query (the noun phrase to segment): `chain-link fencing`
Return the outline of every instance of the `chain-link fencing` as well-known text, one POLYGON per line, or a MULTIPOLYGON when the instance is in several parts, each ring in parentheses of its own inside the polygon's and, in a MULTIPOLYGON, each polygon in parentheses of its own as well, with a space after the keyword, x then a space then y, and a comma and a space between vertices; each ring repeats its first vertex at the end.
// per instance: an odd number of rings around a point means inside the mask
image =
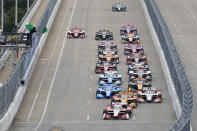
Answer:
POLYGON ((0 119, 2 118, 7 111, 15 96, 18 89, 21 84, 21 81, 25 74, 31 61, 35 51, 38 45, 40 38, 42 34, 42 29, 46 26, 49 19, 52 13, 57 1, 55 0, 49 0, 48 6, 47 7, 44 13, 41 17, 36 27, 37 31, 33 36, 32 43, 32 47, 28 50, 23 53, 18 64, 12 73, 9 79, 0 89, 0 119))
POLYGON ((144 0, 146 5, 153 24, 155 30, 157 34, 167 62, 170 73, 178 95, 179 100, 181 104, 181 108, 182 108, 180 117, 178 118, 169 130, 170 131, 190 131, 190 122, 193 109, 193 95, 191 86, 186 75, 186 74, 185 70, 178 53, 176 50, 173 39, 170 34, 168 27, 168 26, 165 22, 159 9, 158 6, 154 0, 144 0))

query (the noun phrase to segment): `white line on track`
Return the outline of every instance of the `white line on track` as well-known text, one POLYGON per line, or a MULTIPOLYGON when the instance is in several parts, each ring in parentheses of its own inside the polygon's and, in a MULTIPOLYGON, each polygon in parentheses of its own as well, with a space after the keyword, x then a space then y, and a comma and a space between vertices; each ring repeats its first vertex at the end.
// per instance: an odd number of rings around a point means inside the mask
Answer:
POLYGON ((86 118, 88 121, 90 118, 90 116, 88 114, 86 118))
POLYGON ((90 87, 90 91, 91 93, 91 89, 90 87))
POLYGON ((88 103, 90 104, 90 102, 91 104, 90 99, 88 103))
MULTIPOLYGON (((50 65, 50 63, 54 54, 56 48, 58 44, 56 43, 58 42, 62 27, 63 27, 63 22, 62 23, 62 24, 58 33, 58 36, 55 42, 55 47, 54 47, 50 56, 49 59, 40 59, 38 60, 44 61, 48 61, 47 67, 46 68, 44 72, 44 74, 42 78, 41 83, 40 83, 38 91, 35 98, 29 114, 27 120, 28 123, 30 119, 35 105, 37 100, 40 93, 40 91, 43 85, 43 83, 46 78, 45 79, 47 72, 47 71, 50 65)), ((64 13, 63 21, 65 20, 68 10, 68 7, 65 14, 64 13)))
MULTIPOLYGON (((55 69, 55 73, 54 73, 52 81, 50 87, 47 97, 46 103, 44 109, 43 113, 42 114, 41 118, 37 126, 34 130, 35 131, 37 131, 39 129, 40 125, 42 122, 46 113, 47 107, 48 109, 48 104, 51 93, 53 87, 57 72, 59 68, 60 63, 62 56, 65 45, 67 38, 66 36, 63 42, 63 47, 61 49, 60 55, 58 60, 57 65, 55 69)), ((74 3, 74 8, 73 6, 72 15, 71 13, 69 24, 68 23, 66 34, 70 26, 72 18, 74 13, 75 7, 77 2, 76 1, 78 0, 75 0, 74 3)), ((69 0, 68 6, 66 11, 69 9, 70 2, 69 0)), ((65 17, 64 15, 63 21, 65 20, 66 16, 66 12, 65 15, 65 17)), ((62 27, 63 25, 63 23, 65 22, 62 22, 62 27)), ((62 29, 61 27, 60 31, 62 29)))
POLYGON ((93 66, 92 64, 91 69, 94 70, 94 65, 93 66))
POLYGON ((90 77, 91 81, 93 78, 92 74, 90 77))

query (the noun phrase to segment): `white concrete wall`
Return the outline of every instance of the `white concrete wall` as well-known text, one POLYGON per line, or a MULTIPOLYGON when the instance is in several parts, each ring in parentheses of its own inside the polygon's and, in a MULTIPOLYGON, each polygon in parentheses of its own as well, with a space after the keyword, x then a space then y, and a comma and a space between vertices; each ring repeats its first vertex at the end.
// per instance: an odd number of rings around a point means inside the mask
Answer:
POLYGON ((158 55, 162 66, 163 71, 168 87, 168 89, 171 99, 176 115, 177 119, 180 117, 181 113, 181 107, 175 87, 171 77, 169 69, 164 55, 163 48, 162 50, 161 45, 159 41, 158 37, 156 33, 150 17, 145 3, 144 0, 140 0, 142 6, 146 19, 149 29, 150 30, 153 41, 158 55))
MULTIPOLYGON (((0 130, 3 131, 7 131, 11 125, 14 118, 19 108, 22 101, 24 95, 26 91, 27 87, 36 65, 43 48, 44 45, 48 35, 48 33, 50 30, 56 15, 62 0, 58 0, 50 18, 47 24, 48 32, 42 35, 42 36, 39 42, 39 46, 38 46, 30 63, 28 67, 28 69, 23 79, 25 81, 25 85, 24 86, 20 86, 14 99, 12 103, 11 103, 9 108, 7 112, 4 116, 0 121, 0 130)), ((35 9, 34 11, 36 11, 35 9)), ((26 23, 25 21, 24 23, 26 23)))

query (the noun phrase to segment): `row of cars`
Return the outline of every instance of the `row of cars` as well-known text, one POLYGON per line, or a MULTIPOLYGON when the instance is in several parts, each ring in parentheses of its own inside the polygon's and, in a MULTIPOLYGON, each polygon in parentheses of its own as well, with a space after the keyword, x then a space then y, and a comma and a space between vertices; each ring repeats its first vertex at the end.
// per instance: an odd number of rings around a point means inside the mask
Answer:
POLYGON ((117 47, 117 45, 112 42, 113 38, 113 33, 108 30, 101 30, 96 33, 95 40, 102 40, 98 45, 98 61, 96 65, 95 72, 99 74, 99 80, 98 82, 99 86, 96 91, 96 99, 110 98, 111 102, 103 111, 103 119, 110 119, 114 118, 119 119, 128 119, 132 116, 133 112, 133 108, 137 108, 138 103, 147 102, 151 102, 162 103, 162 96, 161 91, 152 86, 151 82, 152 78, 151 72, 148 65, 146 56, 144 55, 144 51, 143 46, 140 45, 140 38, 137 32, 137 28, 131 25, 126 25, 120 28, 121 42, 122 44, 126 43, 129 44, 124 47, 124 53, 127 57, 126 63, 128 66, 128 74, 129 78, 128 87, 128 91, 122 91, 121 84, 122 86, 122 75, 118 73, 117 69, 117 65, 119 62, 119 57, 117 47))
POLYGON ((96 91, 96 98, 99 99, 107 98, 111 99, 111 104, 106 107, 107 108, 103 110, 103 119, 119 118, 124 119, 129 119, 131 116, 133 112, 133 108, 126 103, 120 102, 121 96, 124 95, 124 94, 121 87, 122 83, 122 75, 118 73, 117 68, 117 66, 119 62, 119 57, 117 47, 117 45, 112 42, 113 34, 112 32, 104 30, 100 30, 99 33, 97 33, 96 34, 95 39, 99 38, 99 40, 105 40, 98 44, 98 61, 96 65, 95 72, 96 73, 100 74, 98 82, 99 86, 96 91), (104 35, 106 34, 111 34, 109 35, 104 35), (98 34, 101 36, 98 37, 98 34))
MULTIPOLYGON (((149 65, 148 65, 146 56, 144 54, 144 50, 142 45, 140 45, 139 35, 137 33, 137 28, 131 25, 128 25, 121 27, 125 29, 128 31, 124 34, 123 32, 123 35, 132 36, 130 37, 129 38, 128 45, 124 47, 124 54, 126 55, 127 59, 126 58, 126 63, 128 66, 128 71, 129 79, 128 86, 128 90, 133 92, 137 93, 138 97, 137 99, 138 103, 141 102, 152 102, 161 103, 162 101, 162 95, 160 90, 157 90, 154 86, 153 88, 151 83, 152 79, 152 74, 149 68, 149 65)), ((124 38, 124 36, 121 37, 124 38)))

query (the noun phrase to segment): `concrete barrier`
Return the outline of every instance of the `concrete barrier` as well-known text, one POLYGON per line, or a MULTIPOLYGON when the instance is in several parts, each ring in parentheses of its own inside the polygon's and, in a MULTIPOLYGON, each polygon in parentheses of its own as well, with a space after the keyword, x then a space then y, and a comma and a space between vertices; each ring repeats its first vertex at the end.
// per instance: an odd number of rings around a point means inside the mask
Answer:
POLYGON ((1 131, 7 131, 11 125, 14 118, 19 108, 25 93, 31 77, 32 75, 41 53, 49 32, 54 21, 58 10, 62 0, 58 0, 54 9, 47 24, 48 30, 48 32, 42 35, 37 48, 30 63, 28 67, 28 69, 23 79, 25 84, 20 86, 13 101, 10 105, 9 109, 8 110, 4 116, 0 121, 0 127, 1 131))
POLYGON ((171 77, 167 63, 165 58, 164 53, 161 47, 161 45, 159 41, 158 37, 156 33, 150 17, 146 6, 144 2, 144 0, 140 0, 142 6, 146 19, 149 29, 150 30, 153 41, 158 55, 160 60, 160 62, 162 66, 163 71, 168 87, 168 89, 171 99, 176 115, 177 119, 180 117, 181 113, 181 107, 175 87, 171 77))
MULTIPOLYGON (((25 29, 25 24, 30 22, 31 19, 34 15, 40 5, 42 0, 37 0, 34 6, 30 12, 29 12, 27 17, 25 14, 24 18, 25 19, 21 21, 23 21, 19 29, 19 32, 23 32, 25 29)), ((1 62, 0 67, 0 71, 3 69, 4 65, 4 64, 8 59, 12 51, 6 51, 0 59, 0 64, 1 62)))

